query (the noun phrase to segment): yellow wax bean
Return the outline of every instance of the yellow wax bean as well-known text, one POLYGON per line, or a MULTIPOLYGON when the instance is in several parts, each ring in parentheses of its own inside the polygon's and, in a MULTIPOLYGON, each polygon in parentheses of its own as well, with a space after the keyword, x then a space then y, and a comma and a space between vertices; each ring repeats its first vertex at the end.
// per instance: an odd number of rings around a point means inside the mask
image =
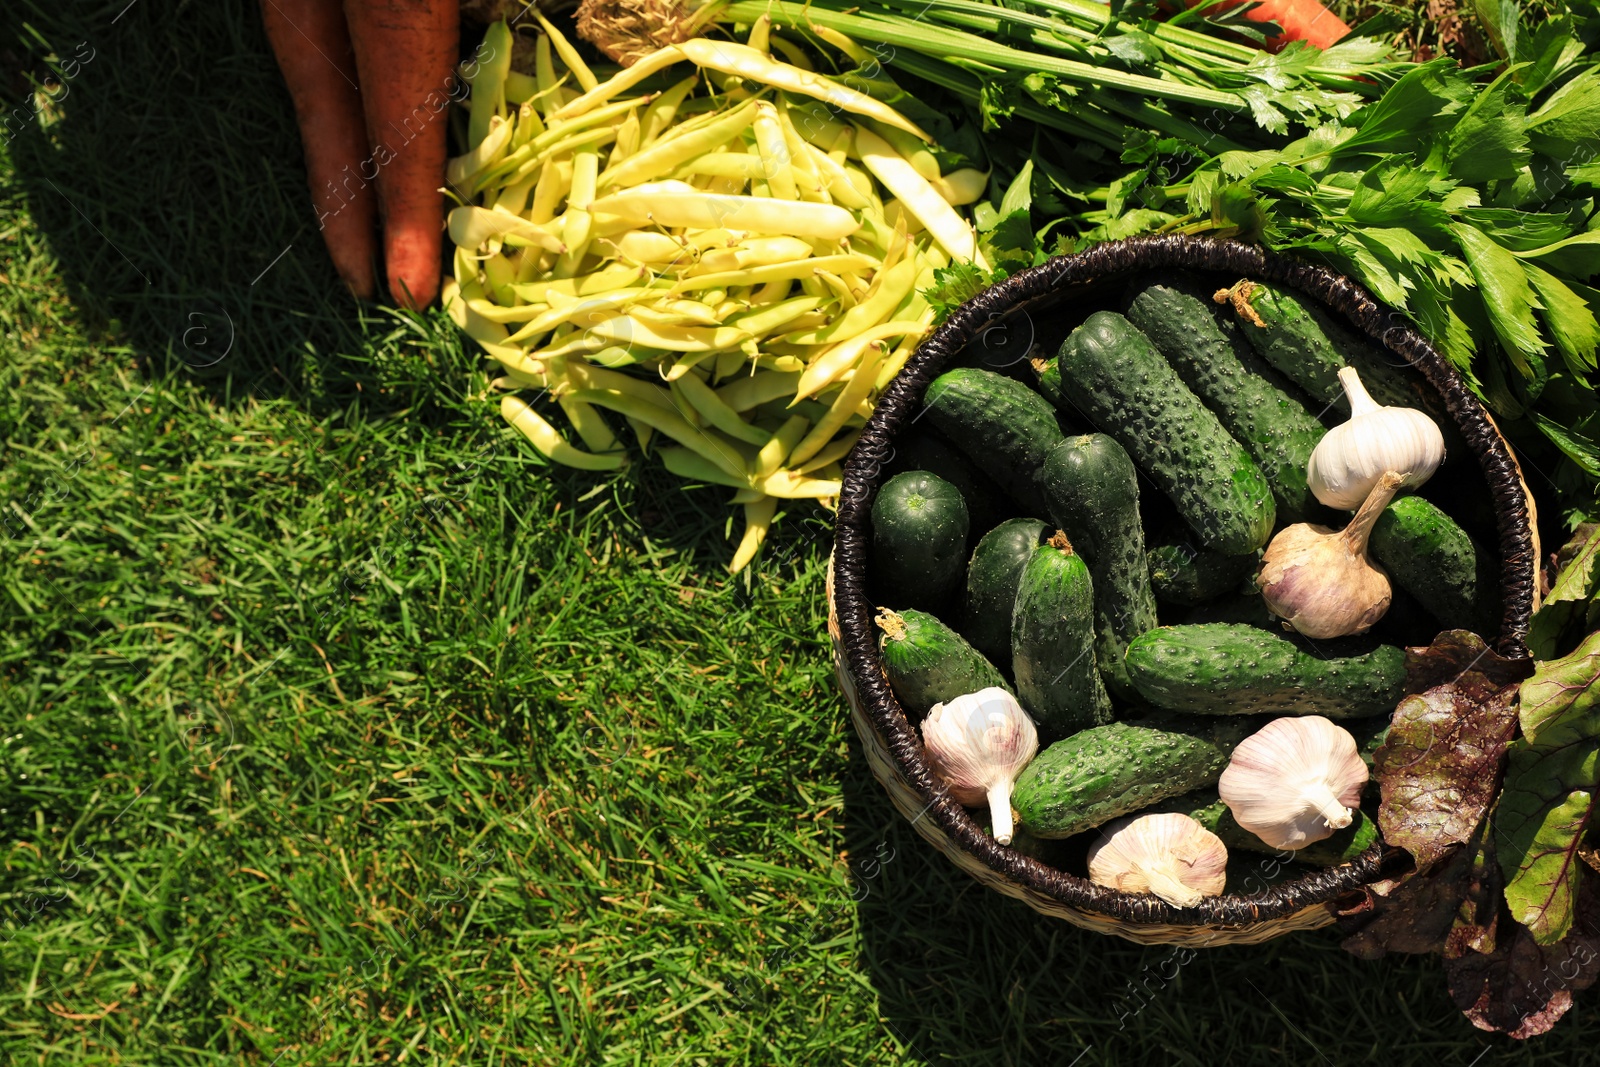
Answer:
POLYGON ((523 401, 513 394, 502 397, 501 412, 505 420, 530 440, 540 452, 553 461, 580 469, 600 471, 613 471, 622 469, 627 463, 625 454, 597 455, 580 450, 566 442, 559 432, 523 401))
POLYGON ((558 279, 547 279, 517 284, 514 288, 519 297, 532 303, 552 303, 551 294, 573 298, 593 296, 630 286, 638 286, 648 278, 649 272, 641 267, 622 264, 614 264, 600 271, 576 278, 558 279))
POLYGON ((911 292, 920 266, 915 258, 909 256, 885 271, 880 271, 866 297, 831 323, 820 329, 788 334, 784 340, 796 344, 823 344, 855 336, 887 319, 911 292))
POLYGON ((562 240, 566 247, 553 272, 559 277, 570 277, 576 275, 591 236, 593 217, 588 208, 593 199, 598 168, 598 153, 592 149, 582 149, 573 154, 573 178, 562 226, 562 240))
MULTIPOLYGON (((530 195, 536 188, 537 182, 543 171, 538 175, 531 175, 517 184, 508 186, 500 191, 494 200, 493 209, 519 216, 523 215, 530 195)), ((549 220, 530 220, 536 223, 549 220)))
POLYGON ((835 205, 798 201, 781 201, 749 196, 702 193, 670 193, 629 190, 598 198, 591 206, 591 210, 615 215, 641 225, 648 223, 669 227, 679 226, 704 229, 722 227, 753 232, 839 240, 858 230, 861 224, 849 211, 835 205))
POLYGON ((685 277, 714 273, 737 271, 746 268, 796 261, 811 256, 813 251, 810 243, 794 237, 780 237, 750 238, 733 248, 710 250, 702 256, 699 263, 683 272, 685 277))
POLYGON ((815 479, 800 475, 791 470, 779 470, 759 484, 758 488, 771 496, 785 498, 829 498, 839 496, 843 483, 834 479, 815 479))
POLYGON ((699 413, 706 423, 736 439, 746 441, 759 447, 764 445, 773 437, 769 432, 745 422, 738 413, 724 403, 715 391, 693 374, 686 374, 673 381, 672 388, 678 392, 687 403, 699 413))
POLYGON ((766 495, 755 488, 745 488, 735 491, 729 499, 729 504, 740 504, 753 502, 764 497, 766 495))
POLYGON ((538 83, 534 77, 513 71, 508 71, 505 78, 504 87, 504 95, 508 103, 525 104, 538 94, 538 83))
POLYGON ((729 565, 729 573, 737 573, 745 568, 755 557, 765 540, 778 503, 777 499, 769 496, 764 496, 757 500, 744 504, 745 531, 729 565))
POLYGON ((647 403, 670 409, 674 406, 668 389, 633 376, 598 367, 582 362, 569 360, 565 366, 566 382, 573 388, 606 390, 634 397, 647 403))
POLYGON ((490 255, 481 261, 485 288, 496 303, 503 306, 512 306, 519 302, 518 298, 511 287, 516 275, 516 266, 513 261, 503 254, 490 255))
POLYGON ((825 286, 832 291, 841 308, 847 310, 854 307, 859 301, 858 295, 847 286, 843 279, 831 272, 823 271, 818 271, 816 277, 825 286))
POLYGON ((962 206, 976 202, 982 196, 988 185, 989 173, 971 168, 961 168, 929 181, 939 195, 953 206, 962 206))
POLYGON ((449 184, 456 187, 464 187, 473 176, 495 164, 506 149, 512 137, 513 125, 501 116, 495 115, 490 117, 487 131, 476 147, 463 155, 452 158, 447 164, 446 179, 449 184))
POLYGON ((595 89, 599 86, 598 80, 573 46, 536 8, 533 12, 543 31, 545 37, 549 39, 563 63, 586 92, 595 89))
MULTIPOLYGON (((632 303, 642 297, 652 294, 653 290, 631 286, 590 297, 569 300, 562 294, 556 294, 557 299, 549 301, 546 309, 529 318, 526 325, 510 338, 511 342, 527 341, 566 323, 573 323, 583 328, 611 317, 611 313, 632 303)), ((528 286, 515 286, 518 291, 535 291, 539 288, 536 284, 528 286)))
POLYGON ((726 325, 747 331, 753 336, 758 337, 787 324, 818 307, 822 302, 822 298, 810 296, 801 296, 772 305, 757 307, 730 317, 726 321, 726 325))
POLYGON ((685 480, 705 482, 744 490, 749 488, 747 479, 732 475, 688 448, 668 446, 660 450, 661 459, 669 472, 685 480))
POLYGON ((585 113, 641 83, 656 73, 675 64, 684 58, 682 51, 674 46, 667 46, 642 57, 603 83, 591 88, 576 99, 558 109, 552 117, 557 121, 568 119, 585 113))
POLYGON ((647 108, 641 122, 641 145, 649 145, 662 135, 672 124, 678 109, 698 81, 698 74, 694 74, 675 84, 660 94, 647 108))
POLYGON ((739 484, 748 484, 748 475, 741 449, 731 440, 711 430, 693 427, 672 405, 669 396, 668 405, 664 407, 632 395, 605 389, 579 389, 570 394, 581 400, 608 408, 646 423, 719 467, 728 475, 739 480, 739 484))
POLYGON ((744 412, 765 403, 791 395, 800 378, 802 372, 765 371, 741 378, 717 389, 720 398, 735 411, 744 412))
POLYGON ((723 325, 723 318, 717 315, 715 310, 698 301, 684 300, 670 301, 664 300, 654 304, 637 303, 629 308, 628 314, 648 324, 666 326, 698 325, 715 327, 723 325))
POLYGON ((574 399, 569 395, 558 397, 558 404, 566 414, 586 446, 591 452, 604 454, 620 451, 621 446, 604 421, 599 411, 589 404, 574 399))
POLYGON ((788 159, 796 173, 801 192, 812 191, 819 197, 826 197, 824 190, 825 183, 809 147, 794 126, 792 109, 785 99, 780 98, 777 109, 778 124, 783 137, 788 159))
POLYGON ((745 354, 738 350, 726 350, 717 353, 713 373, 713 381, 720 381, 731 377, 739 372, 746 360, 745 354))
POLYGON ((551 38, 540 34, 535 41, 535 78, 540 109, 546 121, 562 103, 554 90, 560 84, 555 74, 552 58, 551 38))
POLYGON ((754 469, 755 478, 763 480, 777 471, 783 460, 803 438, 810 425, 810 420, 803 415, 792 415, 759 451, 754 469))
POLYGON ((795 470, 797 474, 806 475, 843 460, 848 454, 860 437, 860 430, 837 437, 809 461, 795 470))
POLYGON ((752 336, 745 331, 729 327, 712 328, 654 325, 626 315, 618 315, 589 327, 594 337, 613 342, 627 344, 637 343, 678 352, 707 352, 735 346, 752 336))
POLYGON ((519 181, 531 174, 536 174, 548 159, 559 158, 569 152, 587 151, 596 152, 605 144, 615 140, 619 131, 618 126, 606 126, 598 129, 581 131, 564 138, 554 145, 523 161, 510 171, 504 171, 504 164, 477 180, 476 188, 480 190, 519 181))
POLYGON ((572 173, 572 164, 570 160, 546 160, 540 171, 527 217, 533 222, 541 225, 553 221, 556 207, 565 196, 570 188, 572 173))
POLYGON ((775 264, 728 272, 680 279, 672 287, 676 291, 723 288, 733 285, 756 285, 783 280, 802 280, 811 278, 818 269, 831 270, 836 272, 850 270, 870 270, 877 266, 878 261, 868 256, 853 253, 839 256, 815 257, 784 264, 775 264))
POLYGON ((858 211, 868 208, 872 205, 871 198, 860 191, 843 166, 815 146, 806 145, 806 155, 816 165, 819 177, 832 199, 845 207, 858 211))
MULTIPOLYGON (((920 335, 925 329, 923 324, 916 322, 888 322, 868 329, 839 343, 821 355, 808 366, 796 388, 795 395, 796 402, 811 396, 829 386, 845 372, 869 361, 862 357, 869 347, 889 338, 914 333, 920 335)), ((870 362, 878 363, 877 357, 871 357, 870 362)))
POLYGON ((810 71, 814 69, 810 59, 793 43, 780 36, 772 36, 769 42, 784 58, 789 63, 803 70, 810 71))
POLYGON ((793 285, 793 280, 778 280, 765 283, 754 289, 748 300, 752 307, 759 307, 777 304, 786 299, 793 285))
POLYGON ((773 59, 748 46, 702 38, 693 38, 678 45, 687 57, 698 66, 821 100, 833 107, 882 121, 929 142, 932 138, 893 109, 869 96, 819 75, 773 59))
POLYGON ((775 108, 768 102, 762 101, 758 106, 758 112, 752 126, 756 146, 763 169, 763 175, 775 197, 792 201, 799 198, 798 189, 789 168, 790 154, 775 108))
POLYGON ((933 238, 953 259, 971 261, 987 267, 977 249, 975 233, 949 203, 903 158, 875 133, 858 125, 856 129, 856 145, 867 168, 901 203, 904 208, 920 220, 933 238))
POLYGON ((541 226, 511 214, 473 206, 456 207, 450 212, 448 226, 451 239, 456 245, 475 250, 496 239, 513 244, 532 245, 552 251, 561 252, 565 247, 561 239, 541 226))
POLYGON ((763 370, 797 374, 803 371, 806 365, 805 360, 786 355, 770 355, 761 351, 753 361, 763 370))
MULTIPOLYGON (((476 299, 467 301, 472 310, 488 321, 500 323, 526 322, 547 312, 547 306, 540 304, 523 304, 515 306, 501 306, 484 299, 476 299)), ((521 342, 524 338, 514 335, 507 339, 510 343, 521 342)))
POLYGON ((640 124, 637 112, 631 112, 618 128, 618 132, 608 162, 618 162, 637 151, 640 141, 640 124))
POLYGON ((702 155, 681 166, 672 172, 673 177, 687 177, 695 175, 705 175, 749 181, 764 175, 764 163, 759 157, 740 152, 719 152, 702 155))
MULTIPOLYGON (((661 376, 670 384, 689 374, 700 364, 708 359, 713 359, 718 354, 708 351, 681 354, 670 365, 662 364, 665 369, 661 376)), ((698 417, 691 407, 685 413, 685 417, 698 424, 698 417)))
MULTIPOLYGON (((870 348, 851 381, 841 389, 827 412, 790 454, 788 462, 789 467, 797 467, 812 458, 824 448, 861 402, 867 399, 875 384, 875 376, 880 359, 871 354, 876 351, 870 348)), ((764 487, 775 495, 785 495, 770 488, 764 487)))
POLYGON ((833 113, 826 105, 813 101, 794 101, 789 104, 796 131, 806 142, 825 152, 831 150, 840 140, 842 136, 848 136, 851 127, 834 119, 833 113))
POLYGON ((650 264, 674 264, 680 259, 692 263, 693 256, 682 240, 659 232, 635 229, 619 235, 596 239, 596 243, 614 257, 631 263, 650 264))
POLYGON ((654 428, 632 417, 624 416, 634 434, 640 449, 648 458, 650 454, 649 445, 654 432, 654 428))
POLYGON ((747 45, 751 48, 764 54, 768 53, 771 33, 771 17, 763 13, 752 25, 747 37, 747 45))
POLYGON ((859 66, 864 66, 873 61, 875 57, 853 40, 840 31, 825 26, 811 26, 807 28, 820 39, 842 52, 859 66))
POLYGON ((613 186, 630 187, 669 172, 692 159, 711 151, 743 133, 752 123, 758 111, 753 100, 691 132, 673 137, 664 137, 618 164, 609 168, 600 176, 599 189, 613 186))
POLYGON ((929 182, 940 177, 940 170, 937 161, 925 144, 901 130, 868 120, 865 125, 890 145, 892 149, 908 162, 917 173, 929 182))

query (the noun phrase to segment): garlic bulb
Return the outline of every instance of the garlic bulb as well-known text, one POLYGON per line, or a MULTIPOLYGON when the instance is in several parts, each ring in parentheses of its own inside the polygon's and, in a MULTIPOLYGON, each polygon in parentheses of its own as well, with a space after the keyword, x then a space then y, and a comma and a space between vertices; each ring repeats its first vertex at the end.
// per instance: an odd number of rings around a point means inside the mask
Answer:
POLYGON ((1001 844, 1010 844, 1014 828, 1010 798, 1015 779, 1037 753, 1038 739, 1034 722, 1011 693, 995 686, 934 705, 920 727, 930 762, 957 801, 967 806, 990 805, 994 838, 1001 844))
POLYGON ((1311 638, 1322 639, 1364 633, 1386 613, 1393 595, 1387 573, 1367 557, 1367 544, 1374 524, 1404 480, 1398 472, 1385 472, 1349 524, 1341 532, 1316 524, 1297 523, 1279 532, 1268 545, 1256 580, 1269 609, 1295 630, 1311 638))
POLYGON ((1314 448, 1308 463, 1307 482, 1314 495, 1325 505, 1344 510, 1356 510, 1386 471, 1395 471, 1403 475, 1402 487, 1418 487, 1432 477, 1444 458, 1444 440, 1438 425, 1422 411, 1411 408, 1379 406, 1368 394, 1354 368, 1344 367, 1337 373, 1351 407, 1351 419, 1327 432, 1314 448))
POLYGON ((1134 893, 1151 893, 1174 906, 1193 906, 1205 897, 1222 894, 1226 878, 1227 849, 1221 840, 1190 816, 1180 813, 1158 813, 1120 819, 1101 829, 1101 838, 1088 850, 1089 879, 1098 885, 1134 893))
POLYGON ((1357 806, 1369 773, 1351 733, 1320 715, 1276 719, 1236 746, 1218 784, 1219 794, 1241 826, 1275 849, 1296 849, 1325 838, 1353 822, 1352 808, 1357 806))

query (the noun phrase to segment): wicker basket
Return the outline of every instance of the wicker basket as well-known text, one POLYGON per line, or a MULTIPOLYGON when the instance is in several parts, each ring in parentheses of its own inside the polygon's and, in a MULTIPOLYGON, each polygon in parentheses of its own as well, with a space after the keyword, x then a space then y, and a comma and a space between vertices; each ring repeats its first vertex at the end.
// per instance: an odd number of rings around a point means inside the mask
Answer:
POLYGON ((933 333, 886 391, 845 466, 828 587, 830 631, 834 639, 837 673, 873 772, 917 831, 974 878, 1040 911, 1090 929, 1143 943, 1202 945, 1258 943, 1294 930, 1315 929, 1334 920, 1329 903, 1346 891, 1407 869, 1407 855, 1378 843, 1349 864, 1313 872, 1253 894, 1212 897, 1191 908, 1174 907, 1153 896, 1121 893, 1069 875, 995 842, 930 772, 917 734, 886 682, 865 589, 871 507, 894 435, 915 420, 925 388, 979 331, 1021 310, 1046 308, 1091 285, 1154 268, 1176 268, 1216 273, 1225 285, 1244 276, 1291 288, 1319 300, 1379 344, 1408 360, 1440 395, 1484 472, 1496 510, 1504 611, 1496 647, 1508 657, 1527 656, 1524 638, 1536 600, 1538 547, 1530 497, 1507 443, 1462 380, 1430 344, 1348 278, 1235 241, 1169 236, 1104 244, 1082 254, 1059 257, 993 286, 957 310, 933 333))

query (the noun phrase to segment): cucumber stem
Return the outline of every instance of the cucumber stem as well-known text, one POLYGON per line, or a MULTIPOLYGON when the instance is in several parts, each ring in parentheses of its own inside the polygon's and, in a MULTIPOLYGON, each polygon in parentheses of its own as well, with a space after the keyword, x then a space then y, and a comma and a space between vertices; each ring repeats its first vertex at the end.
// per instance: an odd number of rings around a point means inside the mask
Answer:
POLYGON ((1003 845, 1009 845, 1013 839, 1014 829, 1010 800, 1011 782, 1001 781, 990 787, 986 793, 990 809, 994 840, 1003 845))

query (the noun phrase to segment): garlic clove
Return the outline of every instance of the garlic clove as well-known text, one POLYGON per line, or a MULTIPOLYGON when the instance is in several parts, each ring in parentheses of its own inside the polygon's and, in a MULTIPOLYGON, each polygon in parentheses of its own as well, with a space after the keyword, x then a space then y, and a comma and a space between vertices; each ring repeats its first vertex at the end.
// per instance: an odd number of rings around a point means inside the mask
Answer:
POLYGON ((1320 715, 1275 719, 1236 746, 1218 784, 1218 792, 1240 825, 1273 848, 1295 850, 1330 836, 1337 830, 1350 825, 1369 773, 1351 733, 1320 715))
POLYGON ((1038 741, 1035 724, 1011 693, 995 686, 934 705, 920 727, 930 764, 958 802, 970 807, 989 804, 994 838, 1001 844, 1010 844, 1015 829, 1010 800, 1015 779, 1037 753, 1038 741))
POLYGON ((1340 532, 1324 526, 1302 523, 1287 527, 1275 536, 1265 551, 1256 582, 1269 609, 1292 629, 1311 638, 1324 639, 1364 633, 1385 614, 1393 598, 1388 573, 1367 557, 1367 545, 1373 526, 1404 480, 1398 472, 1385 472, 1346 528, 1340 532))
POLYGON ((1338 375, 1351 407, 1351 418, 1322 436, 1308 460, 1307 484, 1319 501, 1328 506, 1351 511, 1359 507, 1386 471, 1397 471, 1402 477, 1401 488, 1415 488, 1430 479, 1444 459, 1444 441, 1439 426, 1423 412, 1414 408, 1380 406, 1369 396, 1354 367, 1343 367, 1338 375))
POLYGON ((1095 884, 1132 893, 1152 893, 1169 904, 1182 907, 1197 905, 1204 897, 1222 894, 1226 880, 1227 849, 1220 839, 1188 815, 1180 813, 1160 813, 1122 818, 1101 828, 1101 837, 1088 851, 1089 878, 1095 884))

